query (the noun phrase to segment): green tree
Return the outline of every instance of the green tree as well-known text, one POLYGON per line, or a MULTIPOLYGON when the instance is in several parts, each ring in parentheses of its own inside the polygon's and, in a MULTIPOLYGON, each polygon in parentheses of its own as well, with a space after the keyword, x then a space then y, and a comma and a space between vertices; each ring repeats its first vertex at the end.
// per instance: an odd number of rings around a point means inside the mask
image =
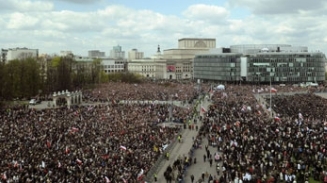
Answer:
POLYGON ((101 68, 101 64, 102 60, 100 59, 94 59, 91 65, 91 72, 92 84, 98 83, 102 82, 100 81, 102 66, 101 68))
POLYGON ((3 86, 2 94, 8 99, 19 97, 19 98, 26 97, 31 97, 37 95, 39 90, 42 88, 41 83, 40 70, 40 66, 34 58, 27 58, 20 60, 11 60, 8 64, 4 65, 4 69, 3 71, 4 75, 2 84, 3 86))
POLYGON ((0 61, 0 103, 1 101, 4 97, 3 93, 4 91, 4 84, 5 80, 3 79, 5 79, 4 68, 4 63, 0 61))

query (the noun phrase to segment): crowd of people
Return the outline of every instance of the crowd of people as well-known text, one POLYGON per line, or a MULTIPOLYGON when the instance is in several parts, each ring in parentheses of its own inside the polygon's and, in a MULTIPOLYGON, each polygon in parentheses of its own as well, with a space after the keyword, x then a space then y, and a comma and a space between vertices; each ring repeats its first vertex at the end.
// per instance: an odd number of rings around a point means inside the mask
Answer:
MULTIPOLYGON (((310 177, 320 182, 327 180, 327 169, 326 165, 327 159, 327 145, 326 147, 327 131, 326 122, 327 100, 312 94, 298 94, 289 96, 278 92, 272 96, 273 106, 275 116, 270 117, 267 108, 268 101, 258 101, 253 94, 263 93, 267 91, 265 86, 255 88, 252 86, 228 86, 225 91, 215 92, 211 98, 213 103, 210 107, 203 122, 203 126, 209 145, 215 145, 218 151, 222 153, 222 165, 220 169, 220 179, 214 182, 284 182, 288 183, 299 182, 308 182, 310 177)), ((290 91, 306 91, 302 88, 294 88, 276 87, 279 91, 283 90, 290 91)))
MULTIPOLYGON (((181 83, 160 82, 135 84, 110 83, 94 90, 84 91, 84 101, 91 102, 103 102, 96 105, 90 105, 72 106, 69 110, 65 107, 39 110, 24 108, 14 108, 1 111, 0 118, 1 123, 0 134, 1 145, 0 154, 2 158, 0 164, 1 182, 103 182, 110 183, 127 182, 131 183, 141 181, 162 153, 167 144, 176 139, 180 134, 180 128, 167 128, 157 125, 168 120, 170 112, 175 119, 185 123, 194 116, 194 106, 199 104, 191 101, 201 92, 194 83, 181 83), (176 100, 189 102, 191 107, 179 107, 168 104, 144 103, 145 100, 154 101, 176 100), (137 102, 119 103, 120 100, 133 101, 141 101, 137 102)), ((258 102, 254 94, 269 93, 269 86, 233 85, 227 85, 225 91, 216 91, 210 84, 202 85, 203 91, 207 91, 212 104, 206 112, 200 134, 194 140, 194 148, 198 147, 204 135, 208 138, 208 145, 214 145, 222 155, 222 166, 218 176, 214 176, 210 181, 229 182, 233 181, 254 182, 305 182, 310 177, 320 180, 327 179, 326 157, 327 153, 326 141, 327 137, 326 116, 326 101, 311 94, 300 94, 292 96, 285 96, 278 92, 304 92, 308 89, 288 86, 274 86, 278 93, 272 96, 273 104, 272 108, 277 115, 270 119, 265 101, 258 102)), ((191 156, 182 158, 176 165, 180 172, 178 176, 182 180, 184 165, 188 166, 197 162, 191 156)))
MULTIPOLYGON (((141 102, 124 104, 113 102, 108 102, 95 105, 72 106, 69 110, 65 107, 38 110, 18 107, 1 111, 0 117, 1 125, 0 131, 1 147, 0 152, 1 160, 0 164, 1 182, 107 182, 115 183, 122 182, 140 182, 163 152, 163 148, 170 144, 180 134, 180 128, 166 128, 157 124, 166 122, 169 117, 171 111, 173 118, 183 121, 192 113, 192 107, 179 107, 168 104, 147 103, 141 102)), ((112 92, 111 88, 115 90, 113 97, 120 100, 129 95, 129 100, 142 100, 146 99, 157 100, 163 100, 170 95, 174 95, 177 99, 189 100, 185 95, 191 96, 195 95, 194 90, 190 84, 168 84, 159 89, 148 84, 129 85, 121 83, 111 84, 109 88, 98 90, 102 92, 91 92, 88 97, 103 99, 108 96, 97 95, 101 93, 112 92), (145 89, 144 93, 140 92, 145 89)))
POLYGON ((167 101, 172 100, 187 101, 193 98, 196 94, 196 84, 189 82, 184 83, 174 82, 165 82, 160 82, 150 83, 134 84, 122 83, 116 84, 118 83, 110 83, 102 85, 97 88, 92 90, 84 91, 83 95, 85 96, 87 100, 91 101, 95 101, 118 100, 116 101, 125 100, 144 100, 142 101, 149 100, 167 101))

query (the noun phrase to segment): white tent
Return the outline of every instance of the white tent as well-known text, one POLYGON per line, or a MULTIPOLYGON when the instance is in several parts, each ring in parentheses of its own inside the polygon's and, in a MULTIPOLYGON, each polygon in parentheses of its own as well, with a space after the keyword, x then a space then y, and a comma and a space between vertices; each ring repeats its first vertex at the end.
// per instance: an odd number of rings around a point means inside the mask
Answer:
POLYGON ((225 86, 223 85, 219 85, 215 88, 217 88, 217 90, 225 90, 225 86))

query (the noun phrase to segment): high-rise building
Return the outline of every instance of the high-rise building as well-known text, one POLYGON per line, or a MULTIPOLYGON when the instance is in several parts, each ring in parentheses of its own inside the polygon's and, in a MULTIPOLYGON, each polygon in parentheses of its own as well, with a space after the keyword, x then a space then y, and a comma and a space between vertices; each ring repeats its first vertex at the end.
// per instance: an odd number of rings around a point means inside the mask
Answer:
POLYGON ((144 55, 144 52, 140 52, 136 49, 132 49, 132 50, 128 52, 128 60, 131 61, 129 60, 139 59, 143 59, 144 55))
POLYGON ((91 50, 89 51, 88 52, 88 57, 93 58, 100 58, 105 57, 105 52, 102 52, 98 50, 91 50))
POLYGON ((122 47, 119 45, 115 46, 114 46, 112 50, 110 52, 110 58, 115 59, 125 59, 125 51, 122 51, 122 47))

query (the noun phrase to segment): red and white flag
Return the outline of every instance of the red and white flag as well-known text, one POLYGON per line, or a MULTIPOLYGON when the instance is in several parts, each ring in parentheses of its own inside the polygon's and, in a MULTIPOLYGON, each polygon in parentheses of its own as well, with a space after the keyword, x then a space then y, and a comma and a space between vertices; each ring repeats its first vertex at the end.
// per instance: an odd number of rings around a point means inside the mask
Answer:
POLYGON ((139 181, 143 179, 144 171, 142 168, 141 170, 138 174, 137 177, 138 182, 139 181))
POLYGON ((76 161, 79 165, 82 165, 83 164, 82 160, 81 160, 77 158, 76 161))
POLYGON ((72 127, 71 130, 71 132, 78 132, 80 130, 78 128, 74 127, 72 127))
POLYGON ((47 140, 46 144, 48 148, 51 148, 51 141, 47 140))
POLYGON ((202 105, 201 108, 201 113, 205 113, 207 111, 202 105))
POLYGON ((122 150, 127 150, 127 148, 126 147, 121 145, 120 148, 122 150))
POLYGON ((3 180, 7 180, 6 172, 4 173, 3 173, 1 177, 2 179, 3 180))
POLYGON ((66 145, 65 150, 65 154, 69 154, 70 151, 68 147, 66 145))
POLYGON ((17 168, 18 166, 18 162, 17 161, 13 161, 13 167, 17 168))
POLYGON ((122 177, 123 182, 126 183, 127 183, 127 180, 123 178, 122 177))
POLYGON ((271 92, 276 93, 277 93, 277 89, 273 88, 271 88, 271 92))
POLYGON ((111 183, 110 179, 106 176, 105 175, 105 179, 106 183, 111 183))
POLYGON ((280 122, 281 119, 277 116, 273 118, 275 119, 274 120, 278 122, 280 122))

